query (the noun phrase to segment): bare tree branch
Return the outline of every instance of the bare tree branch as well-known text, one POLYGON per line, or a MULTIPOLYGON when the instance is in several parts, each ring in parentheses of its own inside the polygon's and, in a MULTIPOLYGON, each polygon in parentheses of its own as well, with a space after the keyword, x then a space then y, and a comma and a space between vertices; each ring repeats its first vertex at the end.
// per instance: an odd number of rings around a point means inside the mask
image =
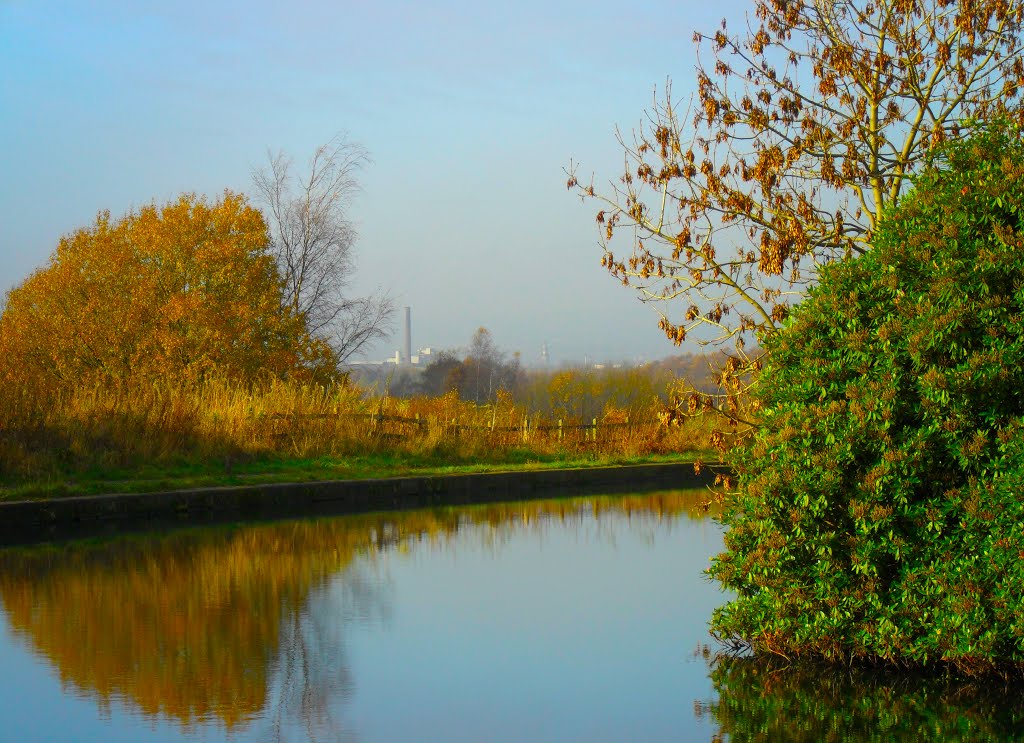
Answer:
POLYGON ((1024 77, 1024 4, 1016 0, 755 0, 743 35, 730 36, 725 21, 717 32, 694 34, 699 52, 696 97, 682 110, 667 86, 630 139, 617 134, 625 156, 624 174, 603 193, 578 178, 574 162, 568 166, 568 186, 585 199, 597 199, 603 266, 620 282, 639 291, 643 301, 664 302, 660 325, 676 345, 693 335, 699 342, 715 344, 762 339, 775 331, 823 264, 868 251, 878 216, 900 195, 928 152, 945 138, 959 136, 965 120, 1004 114, 1022 118, 1021 93, 1024 77), (627 233, 632 246, 622 249, 612 237, 627 233))
POLYGON ((603 268, 658 309, 660 327, 675 345, 690 340, 735 348, 720 374, 720 395, 693 394, 676 402, 684 416, 717 410, 730 421, 731 435, 740 436, 757 420, 756 400, 746 398, 764 361, 760 345, 779 328, 824 264, 869 251, 877 219, 903 192, 934 146, 961 133, 970 120, 1002 115, 1024 121, 1024 4, 1018 0, 752 0, 752 12, 740 36, 730 34, 725 20, 716 32, 694 34, 698 55, 695 95, 686 106, 673 99, 670 81, 630 138, 616 132, 626 163, 621 177, 602 191, 578 176, 576 163, 569 162, 567 186, 585 200, 595 199, 603 268))
POLYGON ((297 315, 302 317, 310 334, 330 344, 340 363, 364 351, 372 342, 390 335, 394 308, 392 300, 385 293, 356 299, 345 295, 355 269, 355 246, 357 231, 348 216, 349 205, 360 189, 358 173, 371 159, 364 148, 338 135, 315 151, 305 171, 296 175, 292 158, 281 152, 274 154, 268 151, 268 165, 251 173, 257 201, 262 204, 272 237, 272 249, 285 285, 284 302, 297 315))

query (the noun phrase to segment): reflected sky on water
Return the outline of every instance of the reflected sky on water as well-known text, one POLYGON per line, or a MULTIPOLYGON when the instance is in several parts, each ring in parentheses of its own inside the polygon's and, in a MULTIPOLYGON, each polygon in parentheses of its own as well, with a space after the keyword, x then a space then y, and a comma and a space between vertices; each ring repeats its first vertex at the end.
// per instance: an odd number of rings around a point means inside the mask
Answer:
POLYGON ((660 493, 276 522, 0 550, 0 741, 708 741, 1015 740, 1024 723, 1021 690, 986 684, 767 666, 746 660, 712 662, 705 654, 709 614, 726 597, 701 572, 721 544, 721 529, 700 507, 704 493, 660 493))
POLYGON ((700 517, 703 494, 664 494, 554 501, 199 529, 161 535, 0 551, 0 591, 4 628, 0 643, 0 717, 11 740, 100 740, 443 740, 447 741, 678 740, 684 730, 709 739, 715 725, 694 715, 694 704, 712 694, 706 664, 693 650, 706 638, 706 620, 722 596, 699 572, 722 543, 718 524, 700 517))

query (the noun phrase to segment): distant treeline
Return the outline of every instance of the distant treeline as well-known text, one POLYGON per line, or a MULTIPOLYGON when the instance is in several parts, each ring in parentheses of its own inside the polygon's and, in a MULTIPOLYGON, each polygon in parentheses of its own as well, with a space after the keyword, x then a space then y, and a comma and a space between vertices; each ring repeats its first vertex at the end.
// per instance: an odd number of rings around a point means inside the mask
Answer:
POLYGON ((363 388, 398 398, 433 397, 456 393, 461 400, 484 405, 496 402, 500 393, 504 393, 518 406, 552 420, 587 421, 604 415, 614 409, 627 411, 650 407, 655 401, 668 406, 674 394, 685 388, 710 393, 718 392, 718 370, 726 363, 723 352, 676 354, 656 361, 633 364, 566 365, 555 368, 524 368, 518 356, 498 349, 486 328, 479 328, 465 352, 455 349, 443 350, 423 366, 364 365, 351 367, 351 379, 363 388))

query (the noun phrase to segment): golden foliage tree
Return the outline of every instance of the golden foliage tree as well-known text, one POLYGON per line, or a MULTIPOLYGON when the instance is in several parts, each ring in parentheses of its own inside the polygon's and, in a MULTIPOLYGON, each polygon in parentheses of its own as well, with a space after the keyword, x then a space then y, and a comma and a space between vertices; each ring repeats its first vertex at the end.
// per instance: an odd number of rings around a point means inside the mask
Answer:
POLYGON ((604 252, 602 263, 618 280, 639 290, 644 300, 661 302, 661 329, 678 345, 692 333, 703 343, 734 341, 743 359, 743 343, 774 332, 822 265, 868 250, 878 215, 904 191, 927 151, 947 138, 958 136, 964 120, 1004 114, 1020 118, 1024 4, 1013 0, 756 0, 745 31, 735 36, 723 21, 720 31, 694 34, 699 54, 696 95, 688 108, 674 103, 669 85, 631 141, 618 135, 626 157, 626 171, 606 194, 579 180, 570 163, 568 187, 603 203, 597 216, 604 252), (630 232, 631 249, 613 253, 613 233, 630 232))
POLYGON ((94 225, 62 238, 49 263, 11 292, 0 322, 0 363, 10 380, 36 388, 103 383, 160 376, 178 381, 194 381, 214 372, 247 382, 266 372, 275 375, 333 369, 333 358, 327 346, 310 340, 300 318, 283 308, 281 279, 268 249, 267 229, 260 212, 249 205, 243 196, 227 192, 213 203, 189 193, 164 206, 149 205, 116 220, 101 212, 94 225))

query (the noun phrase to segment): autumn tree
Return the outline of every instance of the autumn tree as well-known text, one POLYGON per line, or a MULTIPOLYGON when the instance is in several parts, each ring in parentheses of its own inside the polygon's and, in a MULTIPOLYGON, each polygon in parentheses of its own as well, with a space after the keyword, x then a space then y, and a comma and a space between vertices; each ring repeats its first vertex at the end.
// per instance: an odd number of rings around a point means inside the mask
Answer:
POLYGON ((252 380, 263 374, 332 373, 337 363, 329 348, 309 337, 300 317, 282 308, 282 284, 268 246, 267 228, 260 213, 242 196, 227 192, 213 203, 189 193, 163 206, 149 205, 116 220, 106 211, 93 224, 61 239, 48 264, 10 292, 0 325, 0 373, 19 388, 41 389, 158 377, 187 381, 199 380, 213 371, 237 380, 252 380))
POLYGON ((520 374, 519 354, 514 354, 511 359, 497 347, 488 328, 481 327, 474 333, 462 365, 462 372, 458 387, 461 398, 481 403, 493 401, 500 389, 512 390, 518 382, 520 374))
POLYGON ((734 342, 744 360, 743 346, 773 334, 816 278, 819 266, 869 251, 879 214, 906 190, 909 176, 919 170, 924 157, 934 146, 960 134, 963 120, 1004 114, 1019 118, 1024 46, 1021 32, 1024 3, 1007 0, 756 0, 745 28, 737 35, 725 23, 713 33, 697 32, 698 61, 695 99, 680 106, 668 85, 631 139, 619 134, 627 165, 621 180, 604 193, 577 177, 576 166, 570 163, 568 185, 583 197, 597 199, 604 267, 616 278, 659 307, 661 328, 676 345, 692 336, 704 343, 734 342), (628 247, 613 245, 613 235, 627 233, 628 247))
POLYGON ((518 353, 509 355, 497 346, 489 330, 482 327, 476 330, 465 353, 461 354, 452 350, 441 351, 424 369, 420 379, 420 392, 429 395, 441 395, 455 390, 462 399, 480 404, 494 401, 500 389, 511 392, 517 388, 523 377, 518 353))
POLYGON ((340 362, 357 355, 373 342, 389 335, 394 308, 389 296, 351 297, 348 292, 355 268, 355 246, 357 232, 347 213, 352 200, 359 190, 358 174, 369 158, 365 149, 338 136, 316 149, 304 172, 296 173, 292 159, 282 152, 268 157, 268 165, 252 173, 253 184, 271 230, 271 249, 284 280, 284 304, 303 319, 312 335, 330 344, 340 362))
POLYGON ((420 381, 420 390, 424 395, 439 396, 451 391, 458 389, 462 374, 462 362, 454 350, 441 350, 424 369, 420 381))

